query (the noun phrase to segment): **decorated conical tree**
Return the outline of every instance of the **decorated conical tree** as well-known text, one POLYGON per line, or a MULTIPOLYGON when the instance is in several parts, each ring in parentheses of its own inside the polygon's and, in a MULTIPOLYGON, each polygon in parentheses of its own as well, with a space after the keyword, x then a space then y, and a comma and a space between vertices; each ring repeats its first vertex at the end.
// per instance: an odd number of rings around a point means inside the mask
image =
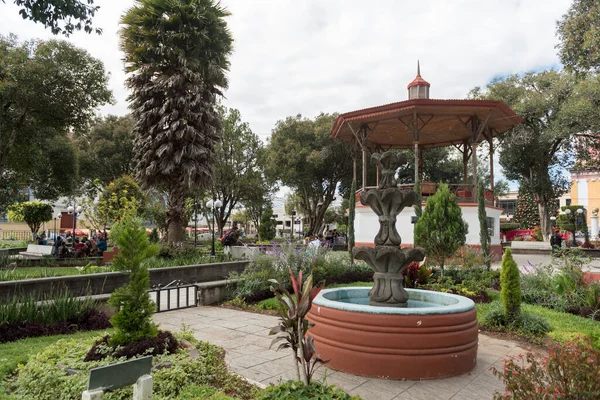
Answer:
POLYGON ((531 193, 524 185, 521 185, 519 189, 518 197, 515 210, 514 218, 515 222, 519 223, 521 229, 532 229, 540 225, 539 211, 531 193))

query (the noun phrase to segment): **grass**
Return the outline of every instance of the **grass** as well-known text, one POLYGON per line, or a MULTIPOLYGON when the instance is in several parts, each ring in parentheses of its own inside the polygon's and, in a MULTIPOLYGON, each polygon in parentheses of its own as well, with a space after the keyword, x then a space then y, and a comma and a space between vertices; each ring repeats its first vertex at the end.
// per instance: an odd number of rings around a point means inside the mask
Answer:
POLYGON ((8 281, 25 279, 29 279, 51 277, 62 276, 79 275, 80 273, 76 267, 25 267, 6 270, 0 270, 0 281, 8 281))
MULTIPOLYGON (((575 339, 580 335, 590 337, 595 341, 596 347, 600 347, 600 324, 596 321, 571 314, 548 309, 541 306, 526 304, 522 303, 521 308, 522 312, 529 313, 546 319, 552 328, 552 331, 547 334, 548 338, 562 344, 566 342, 575 339)), ((494 303, 484 303, 480 304, 476 304, 478 319, 480 320, 494 307, 494 303)))
POLYGON ((5 399, 10 399, 5 392, 4 382, 5 378, 14 372, 19 364, 25 363, 29 357, 38 353, 48 346, 53 344, 57 341, 64 338, 77 339, 85 339, 97 336, 101 336, 105 331, 111 333, 112 329, 104 331, 100 331, 80 332, 69 335, 64 335, 30 338, 14 342, 0 344, 0 398, 5 399))

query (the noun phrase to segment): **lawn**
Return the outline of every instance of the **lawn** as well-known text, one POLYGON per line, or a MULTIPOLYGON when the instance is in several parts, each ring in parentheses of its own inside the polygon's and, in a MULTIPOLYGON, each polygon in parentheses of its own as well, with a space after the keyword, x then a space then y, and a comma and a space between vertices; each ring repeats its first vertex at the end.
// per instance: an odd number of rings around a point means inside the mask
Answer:
MULTIPOLYGON (((547 320, 553 330, 546 335, 551 339, 561 343, 572 340, 581 335, 593 338, 596 344, 596 347, 600 347, 600 323, 596 321, 571 314, 548 309, 541 306, 526 304, 522 303, 521 308, 522 311, 541 317, 547 320)), ((476 306, 479 321, 494 307, 495 303, 482 303, 476 306)))
POLYGON ((0 344, 0 398, 4 399, 9 398, 5 392, 4 383, 5 378, 13 372, 20 363, 25 363, 30 356, 38 353, 48 346, 53 344, 57 341, 64 338, 77 339, 83 339, 101 335, 105 332, 113 331, 110 329, 105 331, 97 331, 81 332, 69 335, 63 335, 29 338, 14 342, 0 344))
POLYGON ((0 270, 0 281, 7 281, 25 279, 43 278, 48 277, 79 275, 80 271, 75 267, 25 267, 6 270, 0 270))

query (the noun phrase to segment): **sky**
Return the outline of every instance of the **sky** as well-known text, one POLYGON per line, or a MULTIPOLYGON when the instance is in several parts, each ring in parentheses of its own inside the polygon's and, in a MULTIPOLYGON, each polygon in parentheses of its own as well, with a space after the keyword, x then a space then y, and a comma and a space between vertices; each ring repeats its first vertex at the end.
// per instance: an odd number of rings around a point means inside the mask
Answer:
MULTIPOLYGON (((406 86, 416 76, 416 62, 420 59, 421 75, 431 84, 430 95, 433 99, 464 98, 473 87, 485 85, 495 77, 535 70, 560 67, 555 47, 558 41, 555 34, 556 22, 568 9, 571 0, 422 0, 418 1, 382 0, 222 0, 221 4, 232 13, 227 22, 234 38, 234 51, 230 59, 229 87, 225 94, 224 105, 240 110, 242 118, 263 141, 267 140, 277 121, 299 114, 311 118, 322 112, 344 112, 408 99, 406 86)), ((133 4, 133 0, 95 0, 101 8, 94 19, 94 25, 103 29, 103 35, 76 33, 67 39, 104 62, 116 103, 101 107, 99 113, 121 115, 128 113, 122 58, 118 38, 119 18, 133 4)), ((21 19, 12 0, 6 0, 7 5, 0 2, 0 34, 16 33, 20 39, 51 38, 52 34, 41 25, 21 19)))

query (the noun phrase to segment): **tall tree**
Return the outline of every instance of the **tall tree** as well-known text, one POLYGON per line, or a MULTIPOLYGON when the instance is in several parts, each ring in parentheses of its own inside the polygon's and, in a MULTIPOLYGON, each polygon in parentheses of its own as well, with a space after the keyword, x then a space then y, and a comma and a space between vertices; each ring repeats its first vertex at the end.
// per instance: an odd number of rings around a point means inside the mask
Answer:
POLYGON ((39 231, 42 224, 51 220, 53 216, 52 213, 53 210, 52 205, 36 201, 32 201, 28 202, 16 203, 8 207, 8 219, 15 222, 23 222, 27 223, 34 237, 39 231))
MULTIPOLYGON (((23 19, 28 19, 43 24, 45 28, 49 28, 53 34, 63 34, 67 37, 75 31, 83 30, 88 33, 95 32, 99 34, 103 31, 99 28, 92 28, 92 18, 98 10, 100 6, 94 6, 94 0, 14 0, 15 4, 21 7, 19 13, 23 19)), ((7 1, 2 0, 2 4, 7 1)))
POLYGON ((352 174, 352 160, 346 144, 329 136, 336 115, 322 113, 313 120, 307 119, 299 115, 277 122, 267 149, 267 171, 270 177, 293 189, 301 198, 301 213, 307 217, 309 224, 309 230, 317 234, 322 229, 325 212, 335 197, 337 186, 343 180, 350 181, 352 174))
POLYGON ((111 115, 96 119, 88 130, 76 135, 75 141, 79 150, 80 179, 89 185, 97 179, 103 187, 124 175, 132 175, 134 166, 132 161, 133 153, 133 119, 128 115, 119 117, 111 115))
POLYGON ((600 23, 600 3, 596 0, 574 0, 567 12, 557 24, 557 34, 560 40, 558 47, 559 51, 559 55, 563 64, 568 68, 577 71, 597 70, 600 69, 600 31, 598 27, 600 23))
MULTIPOLYGON (((112 100, 111 92, 107 88, 108 78, 102 62, 90 56, 87 52, 64 41, 36 41, 19 43, 15 36, 4 37, 0 36, 0 188, 6 187, 11 177, 24 185, 30 185, 32 180, 43 180, 39 173, 39 168, 49 169, 46 163, 39 164, 40 159, 51 156, 53 152, 67 150, 67 131, 83 129, 94 114, 97 107, 112 100)), ((65 158, 64 165, 68 165, 70 156, 65 158)), ((70 177, 77 166, 72 166, 70 177)), ((60 163, 60 159, 53 161, 60 163)))
POLYGON ((254 202, 262 200, 268 195, 271 190, 264 177, 264 149, 260 140, 251 130, 248 124, 242 121, 240 112, 235 109, 230 109, 220 106, 218 110, 222 126, 222 142, 217 144, 215 148, 215 159, 213 189, 215 196, 221 200, 223 204, 216 215, 216 221, 220 235, 235 207, 245 202, 254 202))
POLYGON ((597 76, 590 76, 582 80, 576 79, 572 74, 562 71, 542 71, 544 72, 514 75, 492 81, 483 92, 476 88, 471 94, 476 97, 483 97, 502 100, 523 118, 523 123, 515 128, 511 133, 505 134, 501 146, 500 161, 507 179, 524 182, 532 193, 538 209, 541 230, 547 241, 551 234, 551 202, 568 188, 568 182, 556 167, 570 165, 569 153, 572 149, 573 137, 579 135, 588 135, 587 131, 599 124, 589 115, 596 115, 600 109, 600 84, 597 76))
POLYGON ((186 197, 191 187, 208 188, 212 182, 215 147, 221 136, 221 124, 216 106, 223 89, 227 88, 227 73, 233 40, 225 21, 230 12, 212 0, 140 0, 121 18, 121 47, 125 54, 126 70, 130 75, 126 82, 132 92, 129 98, 135 123, 134 158, 137 164, 137 175, 144 186, 166 191, 168 195, 168 239, 170 243, 183 241, 185 237, 184 228, 186 223, 184 212, 186 197))

